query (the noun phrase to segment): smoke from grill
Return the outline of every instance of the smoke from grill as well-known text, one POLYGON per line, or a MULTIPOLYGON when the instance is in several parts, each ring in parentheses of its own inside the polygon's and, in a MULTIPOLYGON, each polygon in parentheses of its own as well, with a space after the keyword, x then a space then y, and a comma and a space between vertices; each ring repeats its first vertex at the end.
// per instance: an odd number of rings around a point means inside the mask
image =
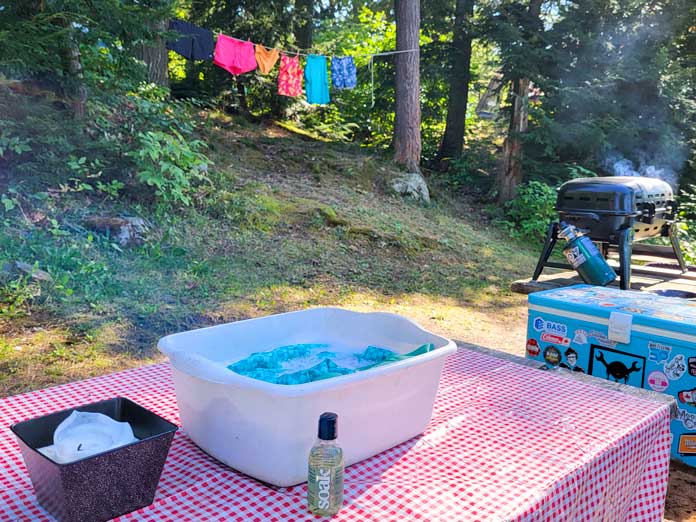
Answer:
POLYGON ((670 184, 673 190, 677 191, 679 179, 679 176, 676 170, 668 165, 658 165, 651 161, 647 154, 638 152, 637 156, 639 159, 637 167, 634 162, 626 158, 616 150, 608 153, 602 163, 603 168, 609 173, 615 176, 642 176, 660 179, 670 184))

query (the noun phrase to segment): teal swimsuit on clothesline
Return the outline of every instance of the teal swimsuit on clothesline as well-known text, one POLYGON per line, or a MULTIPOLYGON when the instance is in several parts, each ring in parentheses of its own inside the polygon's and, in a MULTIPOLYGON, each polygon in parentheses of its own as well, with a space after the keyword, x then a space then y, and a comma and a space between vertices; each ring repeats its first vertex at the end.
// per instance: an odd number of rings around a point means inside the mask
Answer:
POLYGON ((309 55, 307 57, 304 74, 305 74, 305 86, 307 99, 308 103, 315 104, 327 104, 330 102, 328 82, 326 57, 319 55, 309 55))

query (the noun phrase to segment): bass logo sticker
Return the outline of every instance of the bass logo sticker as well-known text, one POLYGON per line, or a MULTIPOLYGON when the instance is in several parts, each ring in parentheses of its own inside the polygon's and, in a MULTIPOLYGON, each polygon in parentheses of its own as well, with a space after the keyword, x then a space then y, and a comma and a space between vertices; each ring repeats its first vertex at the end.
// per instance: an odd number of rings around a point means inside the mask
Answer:
POLYGON ((682 377, 686 370, 686 362, 684 354, 678 354, 668 363, 664 367, 664 371, 668 378, 672 380, 677 380, 682 377))
POLYGON ((538 332, 548 332, 559 335, 563 337, 567 336, 568 329, 565 324, 545 320, 540 317, 536 317, 533 322, 533 328, 538 332))
POLYGON ((532 357, 537 357, 540 353, 540 348, 538 342, 534 339, 530 339, 527 341, 526 348, 527 354, 532 357))
POLYGON ((679 439, 678 452, 682 455, 696 455, 696 434, 682 434, 679 439))
POLYGON ((653 391, 661 392, 665 391, 669 385, 669 381, 667 377, 663 372, 659 371, 654 371, 649 374, 648 379, 648 384, 653 391))
POLYGON ((648 344, 649 354, 649 360, 657 364, 664 364, 668 359, 670 355, 672 348, 669 346, 663 344, 650 341, 648 344))

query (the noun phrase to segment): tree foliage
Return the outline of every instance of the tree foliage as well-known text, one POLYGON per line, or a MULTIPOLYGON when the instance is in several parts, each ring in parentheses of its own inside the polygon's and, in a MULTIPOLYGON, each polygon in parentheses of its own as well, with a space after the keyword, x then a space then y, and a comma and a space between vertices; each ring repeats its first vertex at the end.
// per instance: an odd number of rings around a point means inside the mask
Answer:
POLYGON ((531 104, 530 131, 524 142, 528 176, 549 176, 553 179, 563 179, 566 175, 565 165, 575 162, 611 175, 613 163, 624 158, 632 161, 637 171, 643 165, 674 174, 687 173, 688 167, 685 162, 689 141, 693 139, 693 88, 696 81, 692 52, 686 51, 689 29, 694 17, 683 0, 647 2, 636 0, 573 0, 546 4, 544 26, 536 35, 525 30, 528 25, 520 2, 503 2, 490 12, 489 32, 501 49, 502 72, 509 80, 526 75, 541 89, 538 101, 531 104))
MULTIPOLYGON (((10 104, 0 118, 6 121, 1 139, 8 151, 0 161, 21 163, 20 168, 37 161, 60 162, 61 151, 77 157, 101 156, 105 171, 133 171, 128 155, 140 146, 136 132, 168 132, 163 122, 181 132, 179 119, 166 117, 166 113, 186 111, 177 99, 197 98, 229 112, 239 112, 249 118, 286 119, 331 139, 350 140, 379 150, 391 146, 394 127, 395 91, 394 56, 370 58, 370 54, 395 49, 394 3, 383 0, 330 0, 300 4, 281 0, 65 0, 0 2, 0 71, 6 84, 20 80, 55 94, 50 104, 67 108, 76 82, 87 86, 87 122, 59 131, 60 123, 47 116, 42 133, 40 115, 27 106, 10 104), (358 69, 358 88, 333 92, 331 105, 318 107, 277 95, 275 77, 250 74, 235 78, 209 62, 188 62, 170 53, 171 94, 152 99, 142 87, 147 72, 136 50, 166 35, 155 30, 152 22, 174 15, 209 29, 284 49, 295 49, 297 25, 311 20, 312 52, 354 56, 358 69), (68 66, 71 49, 79 49, 82 71, 78 77, 68 66), (124 136, 135 118, 142 128, 116 143, 111 136, 124 136), (11 143, 22 143, 32 150, 12 151, 11 143)), ((690 0, 545 0, 541 18, 530 17, 528 0, 477 0, 469 29, 473 38, 466 120, 468 137, 462 155, 451 162, 452 187, 472 187, 481 195, 492 185, 491 158, 500 152, 511 102, 506 85, 517 79, 530 78, 534 91, 529 103, 529 127, 523 139, 523 177, 556 184, 568 178, 575 167, 610 173, 612 159, 627 158, 637 169, 649 165, 669 170, 691 182, 696 178, 694 161, 696 117, 696 36, 693 26, 696 9, 690 0), (479 117, 474 109, 493 77, 500 75, 502 110, 479 117), (465 178, 476 183, 458 183, 465 178)), ((442 141, 453 84, 456 0, 433 0, 422 4, 421 43, 421 95, 423 163, 429 165, 442 141)))

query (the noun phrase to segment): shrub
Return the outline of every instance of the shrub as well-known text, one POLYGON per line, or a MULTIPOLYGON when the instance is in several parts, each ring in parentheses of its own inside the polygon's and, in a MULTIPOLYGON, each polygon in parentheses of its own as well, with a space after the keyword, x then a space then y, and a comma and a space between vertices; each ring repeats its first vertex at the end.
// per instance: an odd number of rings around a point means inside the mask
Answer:
POLYGON ((510 231, 513 236, 522 239, 539 239, 545 236, 549 222, 553 220, 556 215, 555 209, 556 191, 553 187, 538 181, 531 181, 520 186, 516 198, 506 203, 504 209, 505 218, 502 222, 510 231))
POLYGON ((680 228, 680 239, 683 252, 687 261, 692 264, 696 263, 696 185, 690 185, 680 196, 679 206, 680 228))
POLYGON ((0 134, 0 160, 10 153, 17 155, 21 154, 24 152, 31 151, 31 147, 29 144, 29 140, 21 137, 12 135, 6 128, 0 134))
POLYGON ((165 204, 174 204, 179 203, 189 206, 192 200, 191 196, 196 185, 208 181, 206 174, 210 160, 200 151, 206 144, 199 140, 188 141, 178 132, 173 129, 172 134, 160 131, 150 131, 138 134, 139 148, 127 154, 138 161, 137 179, 155 188, 155 193, 165 204))
POLYGON ((27 313, 32 300, 39 296, 41 292, 39 285, 32 281, 29 275, 9 279, 0 279, 0 317, 7 317, 12 318, 27 313))

